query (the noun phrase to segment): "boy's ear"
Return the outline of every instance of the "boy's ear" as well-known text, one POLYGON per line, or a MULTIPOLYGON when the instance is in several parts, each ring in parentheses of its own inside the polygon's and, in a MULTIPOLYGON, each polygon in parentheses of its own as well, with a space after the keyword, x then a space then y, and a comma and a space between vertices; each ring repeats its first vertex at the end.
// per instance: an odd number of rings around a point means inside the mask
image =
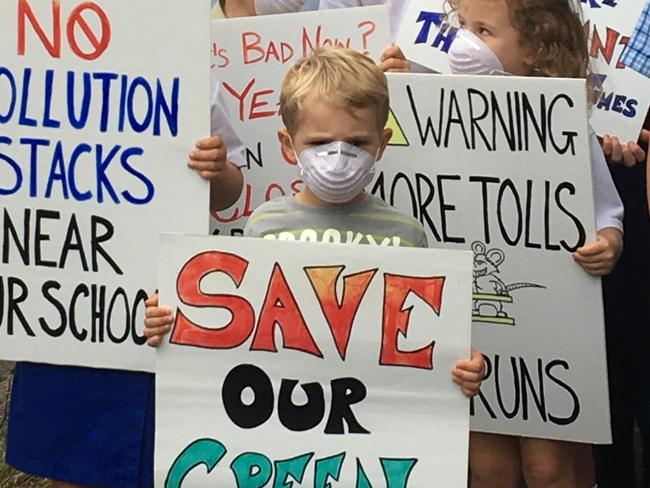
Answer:
POLYGON ((390 128, 385 128, 383 131, 380 146, 377 157, 377 161, 381 160, 381 159, 386 148, 392 137, 393 133, 392 129, 390 128))
POLYGON ((281 144, 281 149, 284 159, 291 164, 297 165, 297 160, 296 156, 290 136, 286 128, 282 128, 278 130, 278 139, 281 144))

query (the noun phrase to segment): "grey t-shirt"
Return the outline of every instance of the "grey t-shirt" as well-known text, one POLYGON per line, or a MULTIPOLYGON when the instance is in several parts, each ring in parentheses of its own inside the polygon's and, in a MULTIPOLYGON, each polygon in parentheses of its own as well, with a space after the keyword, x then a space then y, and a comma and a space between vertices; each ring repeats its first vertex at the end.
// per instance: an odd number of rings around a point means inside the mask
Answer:
POLYGON ((415 219, 400 212, 376 197, 369 194, 362 200, 353 204, 321 207, 301 205, 291 196, 273 199, 259 206, 249 218, 244 231, 244 236, 293 241, 338 243, 347 244, 367 244, 385 246, 420 247, 428 247, 426 234, 422 225, 415 219))

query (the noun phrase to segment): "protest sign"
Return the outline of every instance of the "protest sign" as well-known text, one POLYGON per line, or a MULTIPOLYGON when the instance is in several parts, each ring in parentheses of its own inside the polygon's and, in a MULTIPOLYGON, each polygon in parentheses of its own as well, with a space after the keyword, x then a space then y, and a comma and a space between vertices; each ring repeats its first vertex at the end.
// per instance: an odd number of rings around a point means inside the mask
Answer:
MULTIPOLYGON (((589 70, 593 75, 592 83, 599 93, 595 100, 590 122, 598 135, 609 134, 618 136, 622 142, 636 141, 650 105, 650 97, 646 96, 650 88, 650 80, 625 66, 620 59, 643 9, 646 0, 631 0, 625 3, 614 0, 581 0, 584 31, 587 38, 591 65, 589 70)), ((444 0, 411 0, 399 36, 399 43, 408 59, 441 73, 450 73, 448 54, 458 28, 457 23, 453 16, 446 16, 449 9, 444 0)))
POLYGON ((459 27, 452 17, 447 15, 450 10, 449 5, 443 0, 411 0, 403 21, 398 37, 398 43, 408 59, 440 73, 450 73, 448 58, 448 53, 459 27))
MULTIPOLYGON (((487 355, 490 368, 480 394, 473 402, 472 430, 600 443, 610 441, 603 312, 600 279, 589 275, 572 260, 571 253, 595 237, 593 189, 583 81, 539 78, 390 75, 389 79, 395 130, 400 136, 399 146, 390 147, 380 164, 381 171, 371 191, 418 219, 428 228, 430 246, 474 250, 473 343, 487 355)), ((608 171, 603 161, 601 174, 608 171)))
POLYGON ((324 487, 334 483, 344 486, 466 487, 469 428, 468 401, 450 378, 454 362, 469 357, 471 292, 471 254, 466 252, 373 246, 306 243, 225 237, 163 236, 161 243, 160 272, 161 301, 175 310, 175 324, 157 354, 156 486, 165 488, 223 486, 289 486, 295 484, 324 487))
POLYGON ((209 54, 200 54, 209 41, 209 6, 199 2, 143 1, 138 3, 103 0, 87 2, 69 0, 45 2, 22 0, 5 2, 0 6, 1 57, 0 68, 0 198, 2 202, 2 271, 0 279, 0 356, 6 359, 130 369, 153 369, 154 355, 143 346, 143 301, 156 287, 155 263, 158 231, 206 232, 209 225, 204 213, 208 200, 208 185, 186 167, 187 153, 197 140, 209 134, 209 54))
POLYGON ((276 133, 283 125, 278 113, 281 82, 286 71, 298 60, 322 46, 345 46, 367 53, 375 60, 390 42, 390 30, 386 6, 371 7, 277 15, 265 17, 213 21, 213 75, 222 83, 225 102, 229 108, 233 126, 247 148, 246 186, 239 202, 229 210, 213 213, 212 229, 217 232, 241 236, 247 218, 259 204, 273 197, 290 194, 302 186, 298 168, 287 161, 280 152, 276 133))
POLYGON ((644 7, 646 0, 633 0, 622 2, 615 0, 582 0, 585 21, 584 28, 588 39, 593 71, 598 84, 602 84, 602 91, 595 106, 590 121, 594 129, 599 135, 610 134, 618 136, 621 142, 636 141, 650 106, 650 79, 625 66, 620 59, 644 7))

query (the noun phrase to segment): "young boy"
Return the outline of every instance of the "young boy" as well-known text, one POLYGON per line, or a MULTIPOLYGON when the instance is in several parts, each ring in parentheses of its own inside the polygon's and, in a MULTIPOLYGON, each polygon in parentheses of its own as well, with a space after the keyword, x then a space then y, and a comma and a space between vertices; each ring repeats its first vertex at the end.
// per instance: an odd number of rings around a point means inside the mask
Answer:
MULTIPOLYGON (((389 108, 387 80, 382 71, 368 58, 350 49, 333 49, 320 49, 311 56, 298 62, 285 76, 281 92, 280 107, 285 127, 278 134, 283 152, 290 162, 299 164, 305 187, 295 195, 274 199, 259 206, 248 220, 243 235, 270 239, 345 242, 348 235, 354 236, 354 243, 377 245, 384 242, 407 247, 428 247, 423 226, 416 220, 403 214, 364 190, 373 178, 375 162, 381 158, 392 134, 391 129, 385 129, 389 108)), ((483 376, 485 364, 479 351, 472 349, 471 359, 458 362, 451 375, 466 396, 477 394, 483 376)), ((158 298, 155 294, 147 302, 145 333, 151 346, 158 346, 170 328, 173 318, 171 309, 158 306, 158 298)))
MULTIPOLYGON (((19 470, 54 480, 52 488, 153 488, 154 375, 149 373, 50 365, 23 362, 16 365, 9 415, 6 462, 19 470)), ((230 125, 218 89, 219 84, 215 83, 211 111, 211 137, 200 140, 188 155, 187 166, 210 182, 210 209, 217 210, 227 208, 239 198, 243 185, 243 177, 239 167, 244 165, 243 145, 230 125)))

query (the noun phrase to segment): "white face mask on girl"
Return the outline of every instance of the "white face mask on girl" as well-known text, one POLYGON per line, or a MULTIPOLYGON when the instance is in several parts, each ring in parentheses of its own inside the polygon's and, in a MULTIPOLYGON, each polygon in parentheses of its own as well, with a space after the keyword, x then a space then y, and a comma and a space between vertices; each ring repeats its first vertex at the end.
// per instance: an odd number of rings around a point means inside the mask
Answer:
POLYGON ((330 203, 343 203, 351 200, 362 192, 374 177, 376 157, 365 150, 343 141, 336 141, 329 143, 304 149, 297 157, 301 172, 301 176, 306 186, 319 198, 330 203))
POLYGON ((458 31, 449 51, 449 62, 451 70, 453 74, 477 75, 502 75, 509 74, 504 71, 502 63, 496 55, 485 42, 469 30, 463 28, 458 31))

